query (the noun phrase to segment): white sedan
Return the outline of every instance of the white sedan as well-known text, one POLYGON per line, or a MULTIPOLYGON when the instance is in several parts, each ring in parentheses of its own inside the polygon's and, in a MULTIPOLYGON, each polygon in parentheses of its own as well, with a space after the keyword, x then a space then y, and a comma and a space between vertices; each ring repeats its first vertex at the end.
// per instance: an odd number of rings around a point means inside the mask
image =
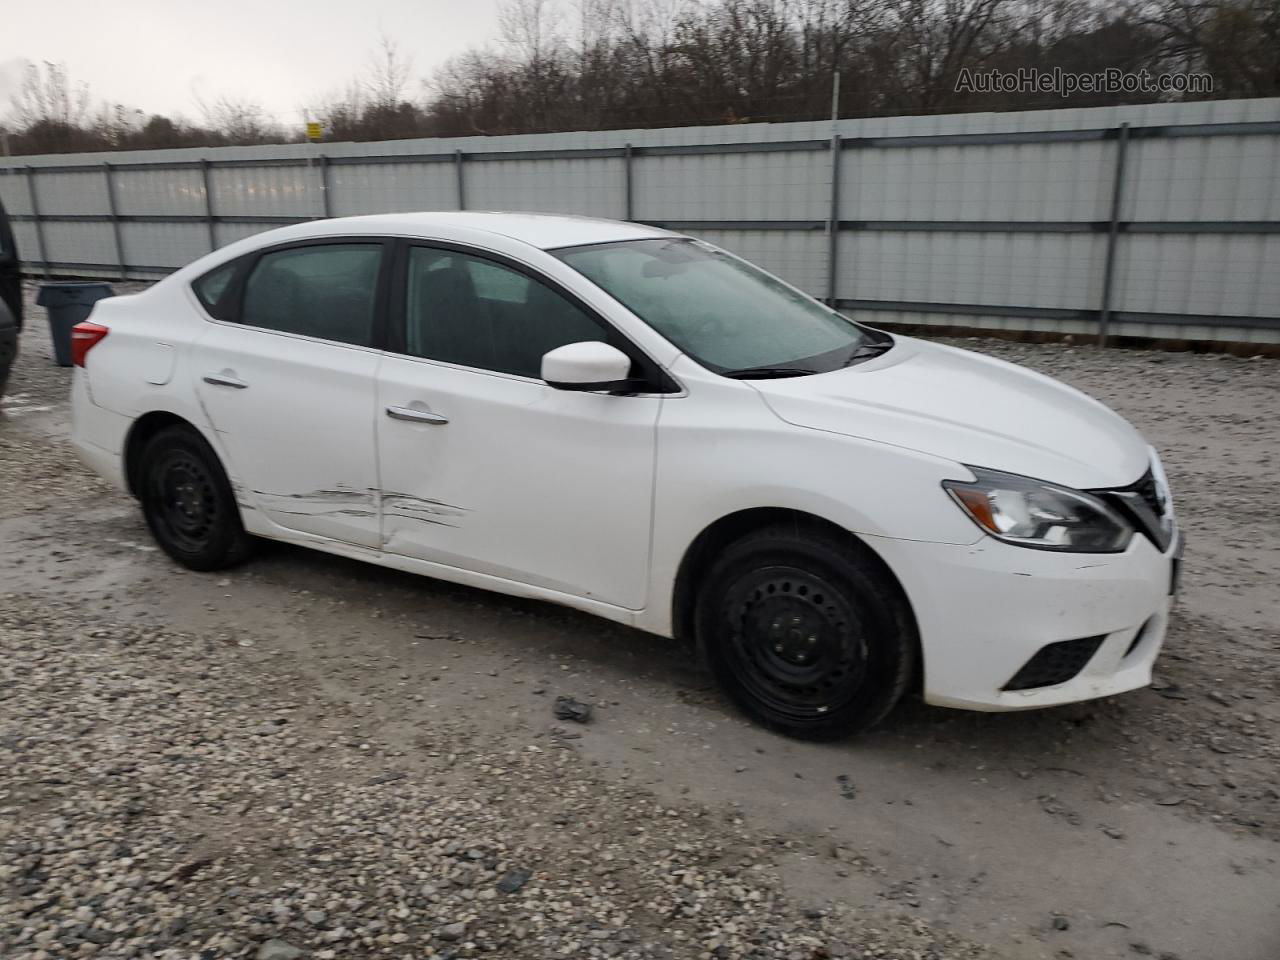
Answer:
POLYGON ((692 637, 727 694, 753 718, 803 738, 839 737, 878 721, 914 685, 930 703, 990 711, 1039 707, 1118 693, 1147 684, 1166 631, 1181 546, 1160 461, 1136 429, 1101 404, 1051 379, 994 359, 858 325, 736 256, 696 239, 632 224, 569 217, 490 213, 422 213, 335 219, 277 229, 215 251, 137 295, 104 300, 74 333, 74 443, 90 466, 136 498, 158 543, 178 563, 203 571, 244 561, 257 537, 282 540, 433 577, 567 605, 662 635, 692 637))

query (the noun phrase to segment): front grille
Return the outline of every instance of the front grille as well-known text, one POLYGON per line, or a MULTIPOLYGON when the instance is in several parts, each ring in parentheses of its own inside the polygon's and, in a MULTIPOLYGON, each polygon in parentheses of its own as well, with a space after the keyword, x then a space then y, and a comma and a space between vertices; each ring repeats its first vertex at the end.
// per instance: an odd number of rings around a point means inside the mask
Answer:
POLYGON ((1149 469, 1137 482, 1124 489, 1137 493, 1157 517, 1162 516, 1165 509, 1160 497, 1153 472, 1149 469))
POLYGON ((1137 529, 1142 533, 1162 552, 1169 546, 1173 535, 1172 522, 1166 516, 1167 505, 1162 498, 1153 470, 1149 469, 1138 481, 1123 487, 1090 491, 1118 508, 1133 521, 1137 529))
POLYGON ((1033 689, 1063 683, 1076 677, 1095 654, 1105 639, 1105 635, 1056 642, 1046 645, 1030 658, 1027 662, 1002 689, 1006 691, 1033 689))

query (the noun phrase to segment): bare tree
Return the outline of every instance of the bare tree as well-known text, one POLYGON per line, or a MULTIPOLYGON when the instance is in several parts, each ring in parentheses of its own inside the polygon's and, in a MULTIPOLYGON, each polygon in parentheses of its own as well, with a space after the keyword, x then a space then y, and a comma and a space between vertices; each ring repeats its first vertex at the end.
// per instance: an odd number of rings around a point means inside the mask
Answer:
POLYGON ((359 139, 362 119, 368 108, 365 84, 352 80, 344 90, 332 94, 320 101, 303 107, 300 111, 305 117, 321 122, 327 139, 343 141, 359 139))
POLYGON ((1137 0, 1127 7, 1128 14, 1159 36, 1159 60, 1169 69, 1204 70, 1213 75, 1219 95, 1270 96, 1280 91, 1280 3, 1275 0, 1137 0))
POLYGON ((380 39, 379 48, 370 60, 365 85, 374 108, 393 109, 405 100, 404 94, 411 78, 412 60, 402 53, 397 43, 384 34, 380 39))
POLYGON ((93 125, 94 130, 110 147, 119 148, 135 139, 145 122, 144 114, 135 108, 131 108, 119 103, 102 105, 98 110, 93 125))
POLYGON ((501 0, 498 9, 499 38, 512 52, 518 61, 536 68, 555 54, 561 43, 561 38, 558 30, 561 17, 552 0, 501 0))
MULTIPOLYGON (((348 87, 307 112, 323 120, 332 138, 356 140, 827 117, 833 73, 839 71, 842 116, 1103 105, 1154 99, 1280 95, 1280 0, 502 0, 497 43, 462 53, 433 74, 419 103, 410 59, 386 36, 348 87), (1068 101, 1053 93, 956 89, 961 71, 1016 70, 1025 67, 1094 74, 1108 69, 1201 70, 1213 74, 1214 91, 1127 94, 1102 90, 1077 93, 1068 101)), ((84 84, 74 84, 60 64, 28 65, 13 103, 10 142, 15 153, 279 141, 285 133, 254 101, 226 95, 201 106, 204 124, 141 115, 121 107, 92 108, 84 84)))
POLYGON ((957 75, 962 67, 981 68, 1016 35, 1011 28, 1014 0, 891 0, 886 9, 892 22, 889 61, 895 66, 901 95, 891 99, 892 105, 904 111, 932 112, 944 107, 954 95, 957 75))
POLYGON ((64 64, 46 61, 41 64, 27 62, 19 89, 12 99, 14 119, 18 128, 29 128, 41 124, 74 127, 84 124, 89 114, 89 92, 86 84, 72 82, 64 64))
POLYGON ((212 101, 197 100, 206 124, 230 145, 246 145, 267 142, 277 142, 283 138, 283 132, 259 103, 250 99, 231 95, 222 95, 212 101))

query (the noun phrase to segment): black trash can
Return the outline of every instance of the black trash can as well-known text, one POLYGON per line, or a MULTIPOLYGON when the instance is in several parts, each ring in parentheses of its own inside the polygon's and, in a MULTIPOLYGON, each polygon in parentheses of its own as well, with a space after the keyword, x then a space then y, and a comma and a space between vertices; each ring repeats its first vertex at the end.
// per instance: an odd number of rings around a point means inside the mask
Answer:
POLYGON ((46 307, 56 363, 64 367, 72 365, 71 348, 71 330, 77 324, 87 319, 96 301, 115 295, 110 283, 93 281, 95 282, 59 282, 42 284, 38 292, 36 301, 37 305, 46 307))

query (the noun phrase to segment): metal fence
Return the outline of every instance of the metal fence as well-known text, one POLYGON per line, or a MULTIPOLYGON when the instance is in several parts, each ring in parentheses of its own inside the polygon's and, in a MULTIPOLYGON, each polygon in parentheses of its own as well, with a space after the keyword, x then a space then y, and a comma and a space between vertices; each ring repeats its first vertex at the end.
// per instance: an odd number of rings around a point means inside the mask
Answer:
POLYGON ((51 275, 158 277, 229 241, 282 224, 330 216, 422 209, 538 210, 635 220, 702 236, 746 256, 862 320, 1044 331, 1280 343, 1280 99, 1047 111, 472 138, 46 156, 0 160, 0 196, 12 214, 29 271, 51 275))

